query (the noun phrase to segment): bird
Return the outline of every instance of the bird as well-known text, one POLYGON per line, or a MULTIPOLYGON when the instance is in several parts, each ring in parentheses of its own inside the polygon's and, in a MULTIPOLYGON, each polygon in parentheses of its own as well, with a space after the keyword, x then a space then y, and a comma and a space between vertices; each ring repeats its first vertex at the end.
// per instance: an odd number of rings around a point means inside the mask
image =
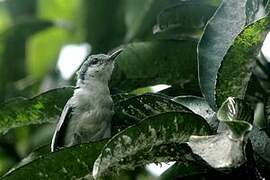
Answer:
POLYGON ((118 55, 122 52, 122 48, 109 55, 103 54, 89 55, 83 63, 77 73, 77 78, 76 87, 71 98, 67 102, 63 109, 57 125, 55 129, 51 143, 51 151, 53 152, 60 149, 60 148, 73 146, 78 144, 96 141, 111 137, 111 120, 114 113, 113 106, 113 102, 108 85, 110 79, 114 68, 114 61, 118 55))

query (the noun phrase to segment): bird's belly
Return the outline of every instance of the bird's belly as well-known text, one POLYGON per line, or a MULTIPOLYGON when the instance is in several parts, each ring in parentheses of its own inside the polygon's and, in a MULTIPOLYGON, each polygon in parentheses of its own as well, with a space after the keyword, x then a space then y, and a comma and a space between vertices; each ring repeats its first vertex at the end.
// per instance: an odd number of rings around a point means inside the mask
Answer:
POLYGON ((79 114, 75 111, 73 114, 72 118, 67 131, 68 132, 66 137, 65 138, 65 143, 69 146, 76 144, 83 143, 91 141, 96 141, 101 139, 110 137, 111 133, 111 121, 113 114, 113 112, 111 108, 98 108, 98 110, 94 109, 90 111, 83 111, 85 112, 79 114))

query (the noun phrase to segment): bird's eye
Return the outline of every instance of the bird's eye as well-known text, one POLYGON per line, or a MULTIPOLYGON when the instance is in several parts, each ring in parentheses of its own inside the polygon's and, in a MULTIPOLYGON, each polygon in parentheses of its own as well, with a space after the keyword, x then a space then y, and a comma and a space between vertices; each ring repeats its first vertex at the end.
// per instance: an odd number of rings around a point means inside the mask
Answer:
POLYGON ((98 59, 96 58, 94 59, 93 59, 91 63, 92 65, 96 65, 98 63, 98 59))

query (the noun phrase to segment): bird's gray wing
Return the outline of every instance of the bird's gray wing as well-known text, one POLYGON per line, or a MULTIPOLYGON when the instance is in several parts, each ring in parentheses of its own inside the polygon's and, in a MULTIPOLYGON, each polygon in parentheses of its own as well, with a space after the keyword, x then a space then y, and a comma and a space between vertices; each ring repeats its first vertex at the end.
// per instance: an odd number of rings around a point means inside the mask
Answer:
POLYGON ((73 108, 69 102, 70 101, 68 101, 65 106, 60 117, 59 121, 57 125, 52 139, 51 146, 51 151, 53 152, 59 148, 64 146, 64 140, 68 124, 72 114, 72 110, 73 108))

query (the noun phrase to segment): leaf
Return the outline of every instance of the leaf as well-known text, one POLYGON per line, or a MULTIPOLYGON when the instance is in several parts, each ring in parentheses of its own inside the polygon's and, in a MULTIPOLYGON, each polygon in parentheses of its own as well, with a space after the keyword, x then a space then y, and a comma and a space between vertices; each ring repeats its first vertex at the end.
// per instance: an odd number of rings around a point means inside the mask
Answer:
POLYGON ((188 144, 191 148, 194 154, 198 155, 211 166, 214 168, 221 170, 227 170, 239 167, 240 166, 247 160, 245 156, 244 149, 245 149, 246 141, 243 141, 244 137, 243 139, 233 139, 231 138, 229 133, 228 132, 224 132, 216 135, 206 136, 191 136, 189 140, 188 144))
POLYGON ((266 1, 269 1, 267 0, 247 0, 246 5, 246 9, 247 23, 245 24, 249 24, 254 22, 268 14, 267 9, 267 5, 266 1))
POLYGON ((0 133, 4 133, 13 128, 25 126, 32 124, 38 124, 48 122, 55 122, 59 117, 64 106, 73 93, 74 88, 70 87, 65 88, 61 88, 49 91, 39 95, 30 99, 18 98, 5 103, 0 106, 0 133))
POLYGON ((100 0, 83 0, 80 9, 81 13, 80 17, 84 18, 78 20, 83 21, 84 32, 88 43, 91 44, 92 52, 93 54, 100 53, 106 53, 113 48, 114 48, 122 43, 126 31, 124 19, 123 1, 121 0, 114 1, 100 0))
POLYGON ((267 1, 266 7, 265 10, 266 8, 266 13, 269 14, 270 12, 270 1, 267 1))
MULTIPOLYGON (((180 1, 176 0, 151 0, 139 1, 126 0, 126 18, 127 16, 126 22, 128 26, 127 28, 127 32, 125 40, 126 42, 130 42, 138 39, 143 40, 145 40, 152 36, 152 29, 156 22, 156 18, 162 10, 166 9, 166 8, 174 6, 180 3, 180 1), (139 14, 137 13, 140 12, 139 14)), ((203 0, 204 3, 211 5, 216 6, 219 4, 220 0, 203 0)), ((192 3, 197 3, 197 0, 193 0, 189 2, 192 3)))
POLYGON ((251 109, 243 100, 236 98, 229 97, 222 105, 218 111, 217 114, 217 118, 228 126, 231 132, 231 136, 234 138, 239 139, 237 138, 242 139, 247 133, 247 132, 251 131, 252 127, 251 123, 253 122, 253 116, 254 118, 253 112, 251 109))
POLYGON ((206 27, 203 35, 199 43, 198 47, 199 79, 202 92, 212 109, 217 110, 216 100, 214 95, 215 90, 217 73, 223 59, 236 36, 239 34, 246 24, 256 20, 250 18, 253 14, 257 12, 257 6, 249 6, 246 4, 255 3, 260 3, 256 0, 245 0, 241 1, 229 0, 225 0, 218 9, 213 17, 211 18, 206 27))
POLYGON ((251 77, 252 71, 256 64, 256 57, 259 53, 263 42, 266 36, 266 34, 269 30, 270 20, 268 16, 262 19, 247 27, 235 40, 233 44, 230 48, 224 59, 221 67, 220 67, 217 79, 216 94, 217 104, 220 105, 227 97, 232 96, 240 98, 244 98, 249 81, 251 77))
POLYGON ((217 116, 220 121, 234 121, 232 120, 244 121, 252 123, 253 121, 253 113, 251 109, 248 104, 247 104, 242 100, 238 98, 230 97, 222 104, 222 105, 218 111, 217 116))
POLYGON ((181 2, 174 6, 169 7, 161 11, 157 18, 157 23, 154 28, 154 34, 157 34, 159 36, 164 37, 171 39, 183 39, 186 37, 196 37, 201 34, 203 29, 207 22, 214 13, 216 9, 216 7, 208 4, 204 1, 194 2, 188 1, 186 2, 181 2))
POLYGON ((160 84, 167 84, 179 87, 179 94, 200 94, 197 80, 196 45, 196 41, 150 41, 148 42, 133 43, 126 46, 121 54, 117 57, 114 71, 112 77, 111 86, 117 88, 129 91, 142 87, 160 84))
POLYGON ((74 14, 78 12, 76 11, 79 6, 79 2, 81 1, 74 0, 70 0, 68 1, 70 2, 66 3, 62 0, 40 0, 38 1, 37 2, 37 13, 39 18, 51 20, 66 20, 71 21, 71 22, 75 20, 74 17, 75 17, 74 14))
POLYGON ((42 156, 43 156, 50 153, 51 152, 50 149, 50 144, 48 144, 43 146, 42 146, 37 149, 36 149, 24 158, 14 167, 10 169, 8 173, 12 171, 14 171, 21 167, 22 167, 41 157, 42 156))
POLYGON ((19 180, 23 178, 21 177, 26 177, 31 180, 40 179, 68 179, 66 180, 81 178, 89 174, 92 170, 93 164, 107 140, 86 144, 81 144, 81 145, 63 149, 56 152, 43 155, 31 162, 11 171, 5 175, 0 179, 7 180, 11 179, 14 180, 19 180))
POLYGON ((113 100, 114 103, 118 103, 122 101, 124 101, 130 98, 136 96, 134 94, 128 93, 117 93, 119 94, 115 94, 111 96, 113 100))
POLYGON ((0 25, 0 33, 2 33, 6 31, 11 25, 11 18, 9 13, 6 8, 5 8, 1 6, 0 9, 0 16, 1 20, 0 25))
POLYGON ((143 119, 159 114, 166 112, 189 112, 189 110, 185 108, 185 107, 181 105, 176 103, 168 98, 165 97, 161 95, 150 93, 146 94, 140 95, 139 96, 135 96, 123 101, 116 103, 114 107, 115 115, 112 122, 113 130, 116 133, 126 128, 139 122, 143 119))
MULTIPOLYGON (((51 90, 29 99, 21 98, 16 98, 7 102, 2 104, 0 108, 0 133, 4 133, 13 128, 36 124, 46 123, 51 122, 55 122, 58 120, 62 110, 67 101, 73 94, 74 87, 65 87, 67 88, 62 88, 51 90)), ((146 94, 138 96, 134 96, 130 94, 121 94, 117 95, 113 95, 112 98, 114 99, 116 116, 113 120, 112 125, 115 133, 137 122, 146 117, 165 112, 174 111, 185 112, 189 111, 186 108, 178 104, 163 96, 155 94, 146 94)))
POLYGON ((250 108, 242 100, 235 98, 229 97, 221 106, 217 113, 217 118, 222 122, 226 124, 228 128, 220 133, 216 135, 206 136, 191 136, 188 143, 194 153, 198 155, 214 168, 225 170, 236 168, 242 165, 247 159, 245 155, 245 147, 247 143, 248 132, 252 131, 252 126, 249 122, 253 121, 253 114, 250 108))
MULTIPOLYGON (((65 87, 67 88, 62 88, 51 90, 29 99, 21 98, 16 98, 7 102, 2 104, 0 108, 0 133, 4 133, 13 128, 36 124, 46 123, 51 122, 55 122, 58 120, 62 110, 67 101, 73 94, 74 87, 65 87)), ((178 104, 163 96, 155 94, 146 94, 138 96, 134 96, 130 94, 121 94, 117 95, 113 95, 112 98, 114 99, 115 109, 116 114, 112 122, 113 129, 115 133, 121 130, 138 122, 142 119, 153 115, 165 112, 175 111, 184 112, 188 112, 189 110, 179 104, 178 104)))
MULTIPOLYGON (((37 15, 39 18, 53 21, 58 26, 63 27, 69 30, 70 31, 68 35, 65 35, 68 33, 63 31, 63 35, 61 37, 59 34, 57 38, 60 38, 64 36, 68 36, 70 41, 77 43, 80 42, 85 41, 85 30, 86 28, 84 24, 83 19, 85 16, 84 12, 82 12, 83 7, 82 1, 73 0, 69 0, 68 3, 64 3, 66 2, 62 0, 38 0, 37 3, 37 15)), ((60 44, 62 39, 60 39, 60 43, 59 41, 58 43, 56 38, 56 45, 60 44)), ((46 52, 50 51, 51 50, 47 50, 46 52)), ((50 47, 52 50, 54 49, 50 47)), ((50 37, 45 37, 48 38, 50 37)))
POLYGON ((106 174, 111 173, 125 169, 132 169, 138 166, 144 165, 151 162, 162 162, 175 160, 182 157, 179 153, 180 157, 173 154, 178 152, 181 148, 178 150, 169 147, 175 143, 177 144, 186 142, 191 134, 203 135, 210 134, 212 131, 204 119, 194 114, 174 112, 160 114, 147 118, 139 123, 124 130, 114 136, 110 140, 105 146, 98 159, 96 160, 93 171, 93 176, 97 178, 106 174))
POLYGON ((252 146, 254 150, 258 155, 269 163, 270 161, 270 139, 267 134, 263 131, 257 128, 253 128, 249 135, 252 145, 252 146))
POLYGON ((67 30, 62 27, 53 27, 43 31, 42 31, 36 34, 30 38, 27 42, 26 57, 27 62, 27 67, 28 75, 29 75, 34 78, 39 79, 44 78, 45 74, 46 75, 54 69, 56 65, 60 51, 63 45, 68 42, 69 38, 69 34, 67 30), (46 51, 43 50, 46 49, 46 51), (39 48, 42 47, 44 48, 39 48))
POLYGON ((197 114, 205 119, 212 128, 217 129, 218 125, 219 122, 217 121, 216 114, 211 108, 204 98, 193 96, 179 96, 172 99, 172 100, 182 105, 190 110, 196 114, 197 114))

